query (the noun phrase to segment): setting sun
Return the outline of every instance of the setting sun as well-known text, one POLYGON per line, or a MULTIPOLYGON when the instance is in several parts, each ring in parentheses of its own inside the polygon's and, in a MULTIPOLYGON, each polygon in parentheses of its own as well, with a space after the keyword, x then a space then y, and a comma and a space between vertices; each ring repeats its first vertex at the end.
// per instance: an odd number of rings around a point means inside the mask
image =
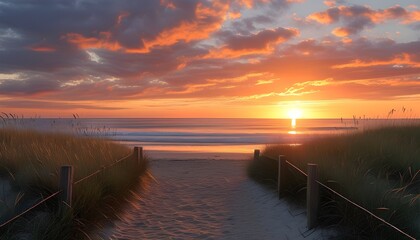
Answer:
POLYGON ((298 109, 290 109, 288 112, 288 116, 292 119, 296 119, 301 117, 302 115, 302 110, 298 109))

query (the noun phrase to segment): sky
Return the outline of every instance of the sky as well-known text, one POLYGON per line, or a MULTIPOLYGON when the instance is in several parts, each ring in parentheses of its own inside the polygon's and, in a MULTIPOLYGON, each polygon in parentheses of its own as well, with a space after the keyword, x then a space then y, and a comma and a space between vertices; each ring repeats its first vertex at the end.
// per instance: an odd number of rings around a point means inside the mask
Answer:
POLYGON ((408 118, 420 116, 420 3, 416 0, 389 1, 331 0, 226 0, 216 1, 194 0, 42 0, 0 0, 0 111, 30 117, 70 117, 76 113, 82 117, 156 117, 287 118, 289 112, 300 112, 301 118, 334 118, 360 116, 376 118, 390 116, 408 118))

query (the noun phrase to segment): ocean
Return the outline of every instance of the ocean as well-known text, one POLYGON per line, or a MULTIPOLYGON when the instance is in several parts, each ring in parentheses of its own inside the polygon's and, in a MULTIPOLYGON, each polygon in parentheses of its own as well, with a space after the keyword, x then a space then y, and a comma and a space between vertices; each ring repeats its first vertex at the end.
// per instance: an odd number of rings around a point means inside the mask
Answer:
POLYGON ((270 144, 299 144, 316 137, 346 132, 354 130, 356 125, 353 120, 329 119, 297 119, 295 127, 290 119, 237 119, 205 118, 95 118, 86 119, 76 118, 74 119, 19 119, 16 125, 32 128, 44 131, 59 131, 70 132, 80 135, 101 136, 129 146, 143 146, 146 153, 153 158, 184 159, 194 159, 198 158, 213 159, 239 159, 248 158, 252 154, 254 149, 261 149, 270 144))

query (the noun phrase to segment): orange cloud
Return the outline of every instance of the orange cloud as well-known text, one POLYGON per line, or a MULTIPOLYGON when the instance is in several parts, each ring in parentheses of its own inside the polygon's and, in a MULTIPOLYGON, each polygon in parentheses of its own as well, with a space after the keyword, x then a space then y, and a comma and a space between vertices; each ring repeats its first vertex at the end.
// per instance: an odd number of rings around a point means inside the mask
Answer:
POLYGON ((414 11, 413 11, 409 13, 409 17, 407 17, 407 19, 403 22, 406 23, 410 23, 420 21, 420 10, 416 10, 414 11))
MULTIPOLYGON (((94 48, 101 48, 113 51, 121 50, 127 53, 146 53, 150 52, 152 48, 170 46, 180 41, 189 42, 208 38, 210 34, 218 30, 221 26, 229 10, 229 5, 217 1, 208 6, 201 3, 198 3, 195 10, 196 19, 193 21, 181 21, 179 25, 175 27, 161 31, 157 36, 152 39, 139 39, 139 42, 143 42, 143 47, 137 48, 125 48, 116 40, 112 39, 112 32, 110 31, 100 33, 99 37, 86 37, 77 33, 67 33, 64 37, 67 41, 83 49, 94 48)), ((117 26, 121 23, 122 19, 128 16, 128 13, 122 13, 117 18, 117 26)))
POLYGON ((203 57, 204 58, 236 58, 249 55, 264 54, 270 54, 273 50, 273 48, 260 49, 250 50, 233 50, 226 47, 223 47, 223 48, 211 50, 208 54, 203 57))
POLYGON ((392 66, 397 68, 401 67, 410 67, 419 68, 420 66, 420 62, 414 61, 412 60, 410 55, 406 53, 396 56, 391 60, 379 61, 363 61, 359 59, 353 60, 352 62, 345 64, 336 65, 332 66, 333 69, 354 68, 362 67, 381 66, 392 65, 392 66))
POLYGON ((327 11, 323 12, 319 12, 315 13, 312 14, 307 17, 308 20, 313 20, 319 23, 324 24, 330 24, 336 22, 338 19, 339 10, 336 8, 332 8, 327 11))
POLYGON ((229 12, 229 18, 232 19, 237 19, 241 17, 241 13, 239 12, 229 12))
POLYGON ((345 37, 350 35, 351 34, 352 34, 351 30, 347 28, 341 27, 337 28, 336 28, 331 32, 336 36, 341 37, 345 37))
POLYGON ((112 41, 110 38, 111 33, 107 32, 101 32, 99 37, 98 38, 92 37, 86 37, 80 34, 76 33, 67 33, 63 38, 67 40, 68 42, 76 45, 80 48, 84 49, 95 48, 101 48, 113 51, 116 51, 122 49, 121 45, 117 42, 116 41, 112 41))
POLYGON ((33 46, 28 49, 31 49, 32 51, 41 52, 52 52, 56 51, 56 48, 47 46, 33 46))
POLYGON ((341 40, 341 42, 345 44, 349 44, 353 42, 353 40, 352 39, 347 37, 343 37, 341 40))
POLYGON ((323 4, 329 7, 332 7, 336 5, 336 1, 334 0, 326 0, 322 2, 325 3, 323 4))
POLYGON ((253 0, 239 0, 238 2, 239 4, 247 7, 248 8, 252 8, 253 4, 253 0))
POLYGON ((211 7, 205 6, 201 3, 197 5, 195 13, 198 20, 192 22, 188 21, 181 22, 181 24, 174 28, 162 31, 155 39, 151 40, 143 40, 144 45, 144 49, 128 49, 127 52, 139 52, 141 53, 146 52, 150 52, 150 49, 157 47, 170 46, 180 41, 189 42, 208 38, 210 34, 214 32, 220 28, 229 9, 229 5, 216 2, 215 1, 211 7), (218 19, 218 21, 208 22, 207 20, 211 18, 218 19))

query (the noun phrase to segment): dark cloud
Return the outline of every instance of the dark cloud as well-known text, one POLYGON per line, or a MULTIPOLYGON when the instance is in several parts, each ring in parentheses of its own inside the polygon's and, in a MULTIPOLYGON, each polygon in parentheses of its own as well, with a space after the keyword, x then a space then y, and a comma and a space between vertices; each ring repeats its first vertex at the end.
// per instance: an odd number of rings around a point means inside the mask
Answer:
POLYGON ((34 79, 18 80, 0 80, 0 94, 15 95, 29 95, 42 93, 54 91, 58 90, 59 86, 58 82, 54 80, 50 79, 42 79, 32 78, 34 79))
POLYGON ((266 48, 268 44, 277 42, 278 41, 282 41, 287 40, 297 35, 298 31, 295 29, 286 29, 281 27, 272 30, 270 29, 261 31, 255 34, 245 36, 239 35, 231 35, 226 38, 227 47, 233 50, 241 50, 250 49, 248 50, 257 49, 262 49, 266 48))
POLYGON ((111 110, 116 110, 127 109, 125 108, 109 107, 105 107, 98 105, 89 105, 73 103, 61 102, 44 101, 28 100, 23 99, 21 100, 4 100, 0 101, 0 107, 8 107, 13 106, 14 108, 35 109, 56 109, 60 110, 65 109, 76 109, 74 108, 83 109, 88 109, 111 110))
POLYGON ((355 5, 351 6, 338 6, 332 7, 324 11, 314 13, 308 16, 308 19, 313 20, 322 24, 329 24, 336 23, 341 21, 344 25, 333 30, 333 34, 341 37, 356 34, 358 33, 367 27, 372 26, 385 21, 390 20, 398 19, 406 23, 418 21, 416 13, 407 11, 406 9, 398 5, 384 9, 375 10, 367 6, 355 5))
POLYGON ((18 71, 27 70, 40 71, 44 71, 48 72, 56 70, 62 68, 69 68, 81 66, 86 66, 86 64, 89 64, 88 56, 84 52, 74 51, 65 51, 43 52, 39 52, 30 50, 28 49, 22 48, 20 49, 9 49, 4 51, 0 51, 0 71, 12 71, 10 70, 18 71))
POLYGON ((234 31, 240 34, 244 35, 249 33, 258 29, 258 25, 262 25, 268 23, 270 23, 274 21, 274 17, 269 16, 265 15, 257 15, 259 16, 250 17, 243 19, 238 20, 233 22, 232 25, 232 31, 234 31))

